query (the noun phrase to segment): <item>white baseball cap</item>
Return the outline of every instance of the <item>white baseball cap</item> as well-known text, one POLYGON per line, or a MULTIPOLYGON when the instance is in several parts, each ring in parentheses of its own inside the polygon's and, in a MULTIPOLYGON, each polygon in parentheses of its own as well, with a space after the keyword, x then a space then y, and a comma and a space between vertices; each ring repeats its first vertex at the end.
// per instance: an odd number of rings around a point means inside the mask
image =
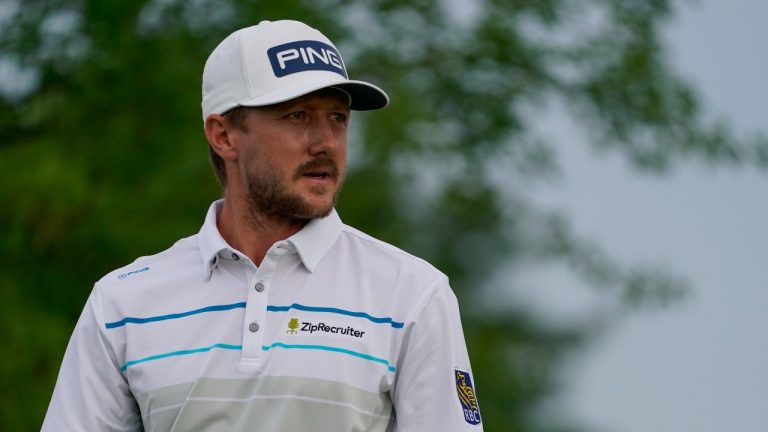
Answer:
POLYGON ((262 21, 257 25, 237 30, 222 41, 210 55, 204 67, 202 90, 202 112, 204 122, 210 114, 220 114, 238 106, 262 106, 283 102, 326 87, 338 88, 349 95, 351 103, 350 108, 354 110, 373 110, 385 107, 390 102, 387 94, 375 85, 361 81, 349 80, 341 55, 330 40, 317 30, 297 21, 283 20, 279 21, 262 21))

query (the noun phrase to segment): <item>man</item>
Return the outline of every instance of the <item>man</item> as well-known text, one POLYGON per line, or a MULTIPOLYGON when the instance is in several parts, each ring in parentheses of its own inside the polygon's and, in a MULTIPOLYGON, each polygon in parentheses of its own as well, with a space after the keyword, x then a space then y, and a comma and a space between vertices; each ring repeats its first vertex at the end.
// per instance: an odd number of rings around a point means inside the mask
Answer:
POLYGON ((43 429, 53 431, 449 431, 482 430, 481 420, 455 299, 445 276, 427 263, 343 224, 333 208, 346 171, 347 133, 350 110, 371 110, 386 107, 389 98, 380 88, 364 82, 349 80, 340 53, 322 33, 296 21, 264 22, 231 34, 211 53, 203 73, 203 119, 214 168, 224 188, 224 199, 212 204, 199 234, 181 240, 161 254, 142 258, 105 276, 95 285, 67 349, 43 429))

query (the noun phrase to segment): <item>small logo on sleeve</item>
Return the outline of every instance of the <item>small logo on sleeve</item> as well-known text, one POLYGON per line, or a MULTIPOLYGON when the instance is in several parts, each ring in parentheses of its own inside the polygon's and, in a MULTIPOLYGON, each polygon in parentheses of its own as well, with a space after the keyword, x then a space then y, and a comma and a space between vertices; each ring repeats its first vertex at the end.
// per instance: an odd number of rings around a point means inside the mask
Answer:
POLYGON ((462 407, 464 416, 466 422, 472 425, 476 425, 481 423, 481 418, 478 404, 470 373, 456 369, 455 372, 455 379, 458 397, 462 407))
POLYGON ((121 273, 123 274, 118 275, 118 279, 124 279, 136 274, 145 272, 150 270, 150 268, 148 267, 144 267, 142 268, 133 270, 126 273, 121 273))

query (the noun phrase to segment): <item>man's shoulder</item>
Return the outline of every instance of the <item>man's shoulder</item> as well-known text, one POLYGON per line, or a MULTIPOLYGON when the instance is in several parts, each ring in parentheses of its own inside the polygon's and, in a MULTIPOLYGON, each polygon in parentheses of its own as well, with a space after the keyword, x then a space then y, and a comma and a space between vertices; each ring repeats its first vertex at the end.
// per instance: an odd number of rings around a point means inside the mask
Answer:
POLYGON ((139 283, 145 283, 161 273, 175 272, 179 274, 186 273, 185 269, 194 268, 198 273, 202 271, 201 257, 197 240, 198 234, 180 239, 168 248, 158 253, 137 258, 132 262, 107 273, 95 285, 104 289, 139 283))
POLYGON ((447 276, 426 260, 345 224, 338 243, 339 258, 343 259, 350 271, 357 272, 360 279, 369 281, 366 286, 375 287, 375 296, 381 295, 380 304, 391 304, 397 315, 403 317, 406 321, 417 319, 419 311, 437 294, 453 296, 447 276))
POLYGON ((345 224, 342 230, 342 237, 343 241, 355 244, 363 251, 363 257, 385 263, 390 263, 400 268, 404 267, 431 277, 438 278, 447 278, 447 276, 426 260, 401 249, 391 244, 376 238, 360 230, 345 224))

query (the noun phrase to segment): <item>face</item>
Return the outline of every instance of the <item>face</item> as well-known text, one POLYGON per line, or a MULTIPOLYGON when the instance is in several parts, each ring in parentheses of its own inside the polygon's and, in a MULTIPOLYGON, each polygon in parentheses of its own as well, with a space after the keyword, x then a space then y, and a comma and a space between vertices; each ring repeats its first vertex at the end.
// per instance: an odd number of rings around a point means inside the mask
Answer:
POLYGON ((347 135, 349 112, 347 96, 337 90, 328 89, 272 106, 249 109, 245 123, 247 130, 240 133, 241 150, 238 164, 248 203, 252 212, 266 216, 294 220, 306 220, 327 216, 334 206, 342 185, 346 169, 347 135))

